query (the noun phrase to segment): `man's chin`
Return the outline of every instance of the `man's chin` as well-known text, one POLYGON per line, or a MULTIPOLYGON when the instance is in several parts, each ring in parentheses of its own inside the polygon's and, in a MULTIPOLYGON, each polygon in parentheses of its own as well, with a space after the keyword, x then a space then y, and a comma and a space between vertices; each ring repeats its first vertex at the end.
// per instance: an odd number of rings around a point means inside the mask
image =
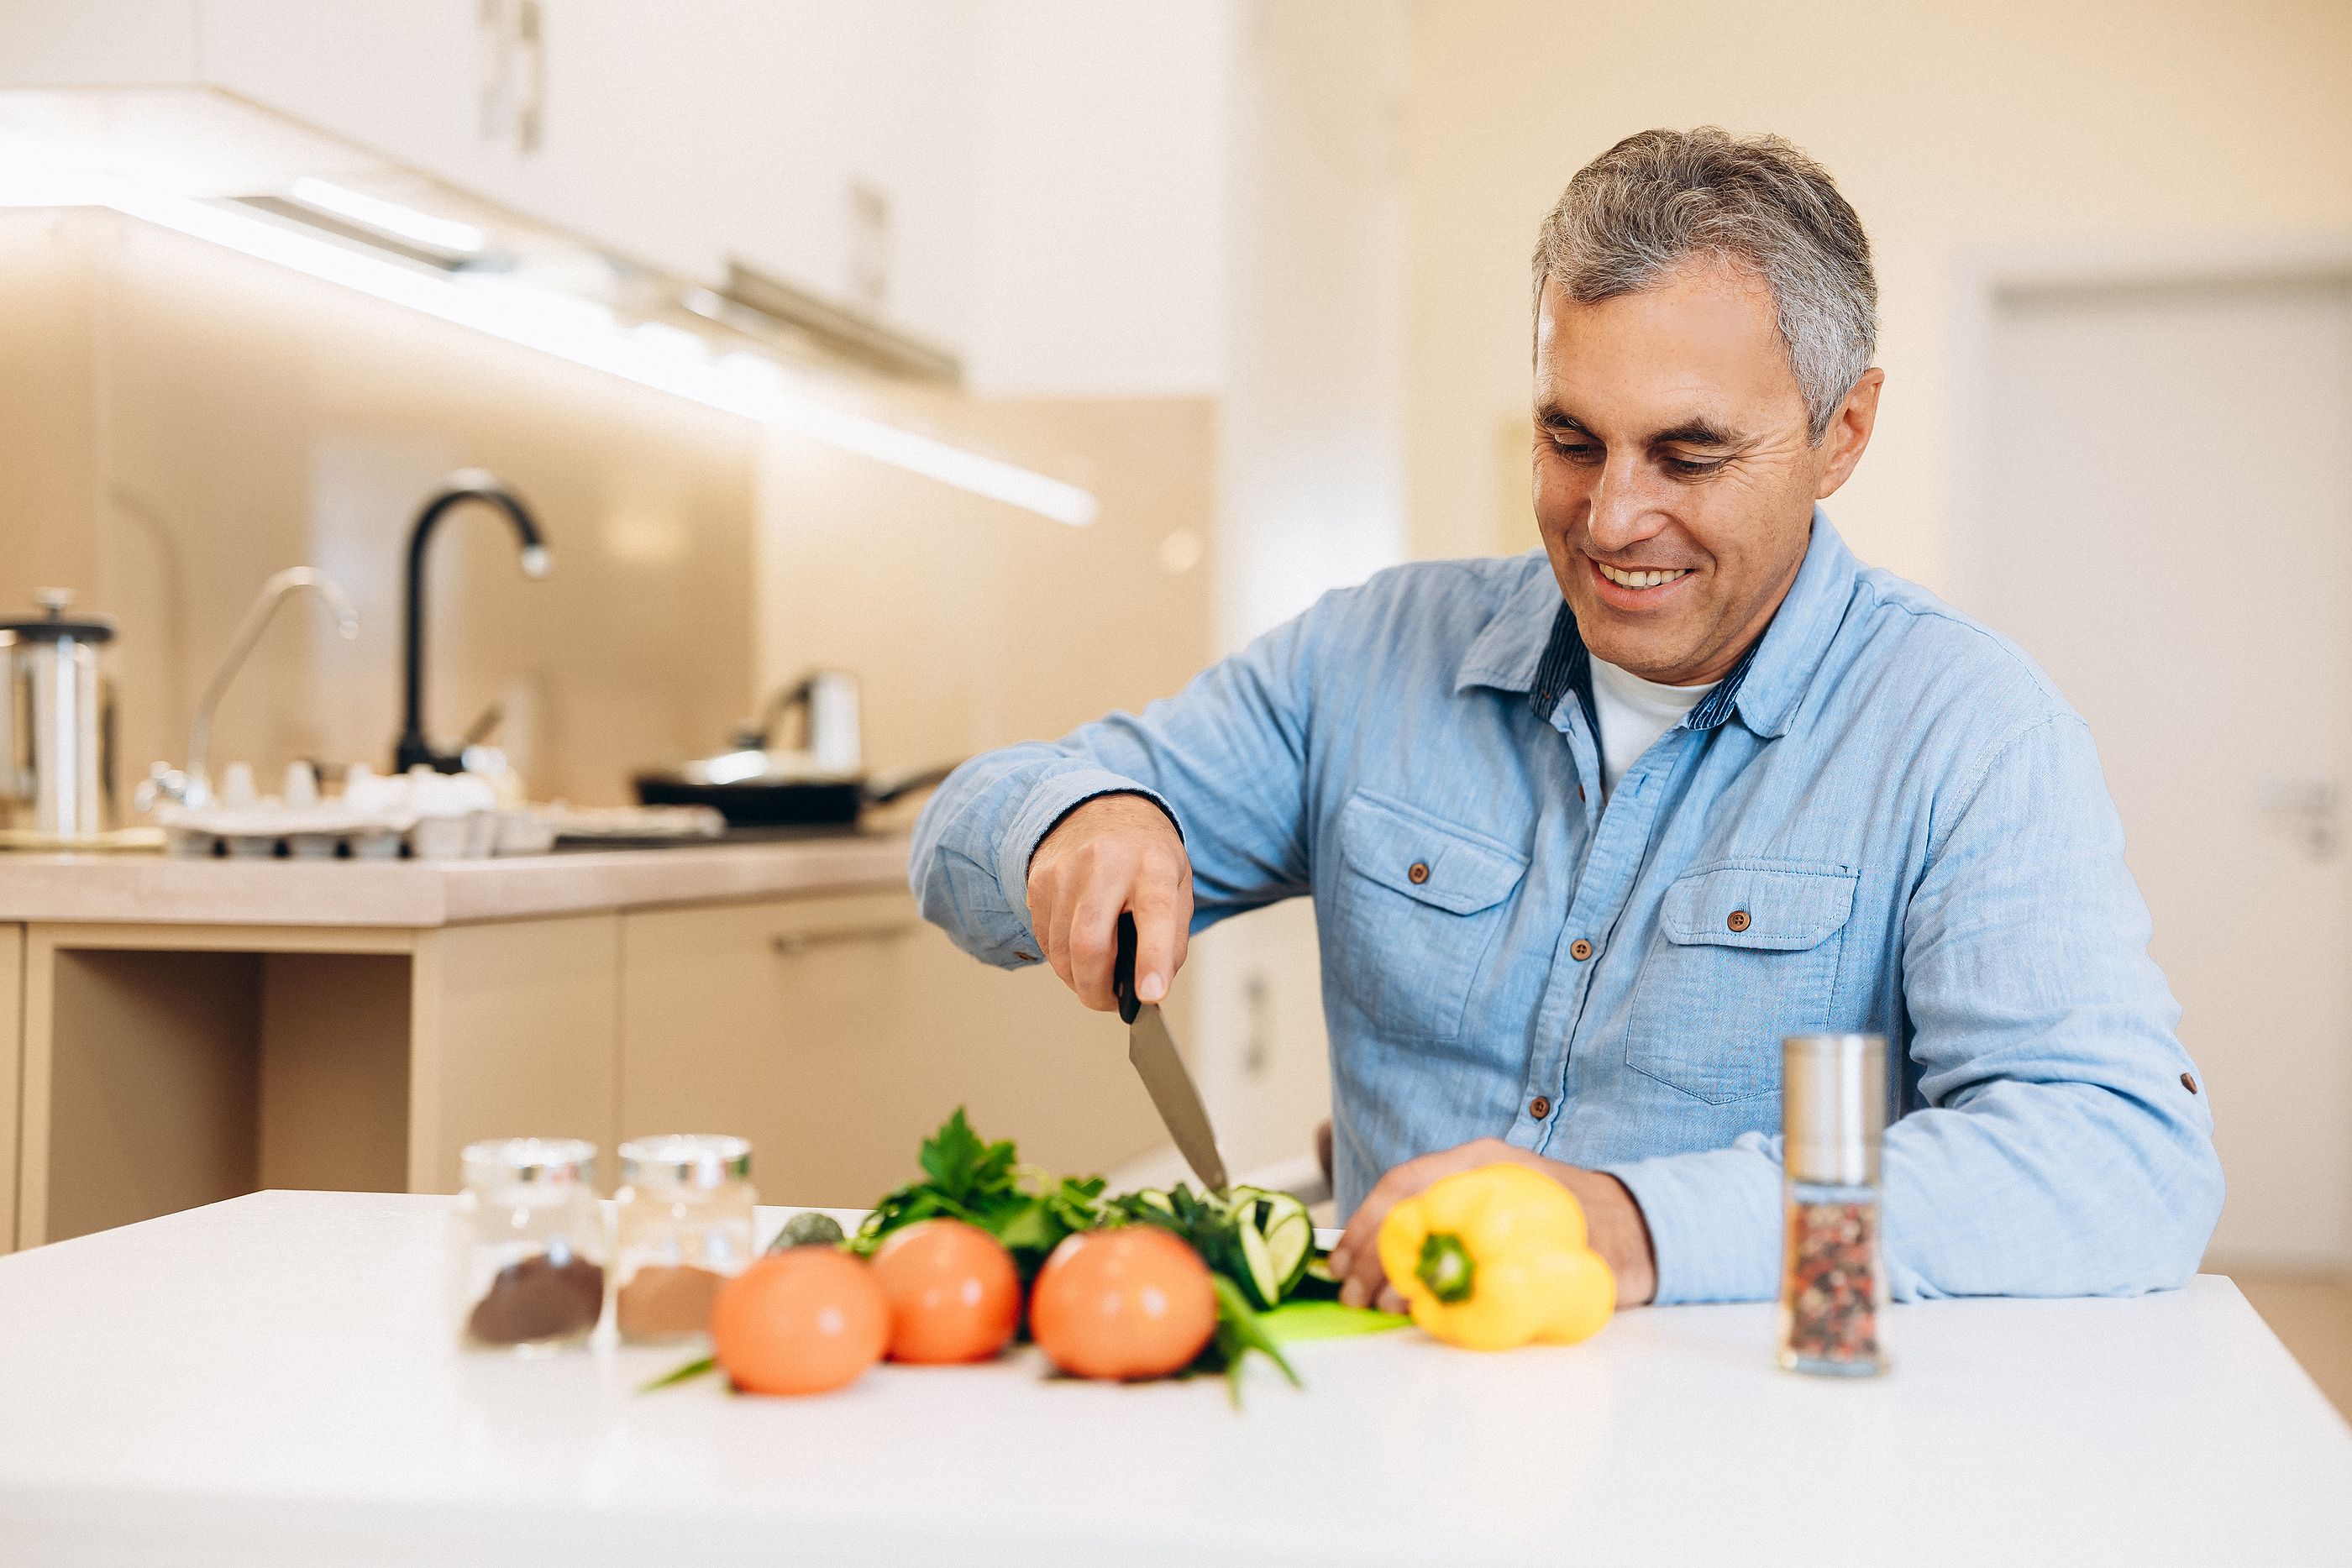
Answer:
POLYGON ((1687 667, 1692 659, 1694 639, 1682 632, 1678 617, 1675 625, 1623 612, 1600 601, 1597 595, 1570 593, 1567 596, 1587 649, 1593 657, 1646 679, 1671 683, 1672 673, 1687 667))

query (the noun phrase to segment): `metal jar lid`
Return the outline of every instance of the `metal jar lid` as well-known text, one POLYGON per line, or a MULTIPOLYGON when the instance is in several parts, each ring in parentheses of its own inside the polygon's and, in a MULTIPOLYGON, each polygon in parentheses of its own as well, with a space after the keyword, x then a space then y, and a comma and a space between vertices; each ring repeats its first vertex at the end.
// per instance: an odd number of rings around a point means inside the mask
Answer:
POLYGON ((592 1184, 596 1150, 594 1144, 580 1139, 509 1138, 482 1141, 464 1146, 461 1158, 467 1186, 477 1186, 515 1183, 592 1184))
POLYGON ((1879 1180, 1881 1144, 1887 1119, 1888 1051, 1885 1038, 1873 1034, 1816 1034, 1790 1037, 1783 1040, 1784 1064, 1782 1087, 1785 1166, 1792 1179, 1842 1185, 1874 1184, 1879 1180))
POLYGON ((87 615, 68 618, 65 613, 75 597, 69 589, 41 589, 35 596, 43 608, 42 615, 0 618, 0 633, 12 633, 18 641, 33 643, 71 640, 98 643, 107 643, 115 635, 116 626, 110 617, 87 615))
POLYGON ((619 1146, 622 1176, 625 1183, 656 1182, 712 1188, 730 1180, 745 1179, 750 1176, 751 1146, 746 1139, 733 1135, 674 1134, 634 1139, 619 1146))

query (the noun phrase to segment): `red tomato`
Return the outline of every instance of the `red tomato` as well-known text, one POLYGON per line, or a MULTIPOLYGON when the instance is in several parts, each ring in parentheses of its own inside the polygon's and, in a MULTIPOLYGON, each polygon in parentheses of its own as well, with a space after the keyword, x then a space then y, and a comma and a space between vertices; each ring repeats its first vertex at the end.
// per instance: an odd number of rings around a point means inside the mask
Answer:
POLYGON ((1013 1260, 1003 1245, 980 1227, 949 1218, 920 1221, 889 1234, 872 1259, 871 1267, 891 1315, 888 1354, 895 1360, 925 1364, 981 1361, 995 1356, 1011 1338, 1019 1321, 1022 1291, 1013 1260))
POLYGON ((888 1312, 871 1271, 864 1262, 831 1247, 809 1246, 763 1257, 721 1288, 713 1305, 710 1326, 715 1357, 739 1387, 756 1393, 789 1395, 822 1393, 847 1385, 882 1357, 888 1333, 888 1312))
POLYGON ((1069 1236, 1054 1250, 1034 1281, 1030 1309, 1032 1332, 1042 1349, 1064 1371, 1080 1376, 1119 1379, 1149 1378, 1173 1373, 1193 1361, 1215 1330, 1218 1310, 1209 1270, 1196 1253, 1178 1237, 1149 1224, 1069 1236))

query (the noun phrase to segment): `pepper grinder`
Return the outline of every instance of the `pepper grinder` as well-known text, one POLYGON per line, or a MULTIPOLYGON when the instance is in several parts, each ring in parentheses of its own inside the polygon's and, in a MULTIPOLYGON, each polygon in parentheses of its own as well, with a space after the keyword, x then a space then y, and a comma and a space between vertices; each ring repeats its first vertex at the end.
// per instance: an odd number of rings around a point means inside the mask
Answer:
POLYGON ((1784 1192, 1786 1217, 1782 1278, 1778 1310, 1779 1364, 1788 1370, 1840 1375, 1870 1375, 1885 1371, 1887 1362, 1883 1329, 1887 1293, 1882 1252, 1881 1147, 1886 1121, 1888 1069, 1886 1040, 1874 1034, 1814 1034, 1783 1040, 1784 1192))

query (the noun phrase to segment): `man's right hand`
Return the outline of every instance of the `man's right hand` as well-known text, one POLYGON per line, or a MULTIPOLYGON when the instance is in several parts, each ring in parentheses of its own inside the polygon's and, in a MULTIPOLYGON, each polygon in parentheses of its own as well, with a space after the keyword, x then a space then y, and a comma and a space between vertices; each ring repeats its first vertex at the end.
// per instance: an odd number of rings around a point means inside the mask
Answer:
POLYGON ((1112 982, 1118 919, 1123 910, 1133 913, 1137 929, 1136 994, 1143 1003, 1160 1002, 1185 957, 1193 904, 1192 870, 1181 839, 1169 817, 1149 799, 1132 794, 1111 794, 1090 800, 1071 811, 1040 841, 1030 861, 1026 892, 1032 925, 1045 960, 1087 1007, 1105 1011, 1117 1009, 1112 982))

